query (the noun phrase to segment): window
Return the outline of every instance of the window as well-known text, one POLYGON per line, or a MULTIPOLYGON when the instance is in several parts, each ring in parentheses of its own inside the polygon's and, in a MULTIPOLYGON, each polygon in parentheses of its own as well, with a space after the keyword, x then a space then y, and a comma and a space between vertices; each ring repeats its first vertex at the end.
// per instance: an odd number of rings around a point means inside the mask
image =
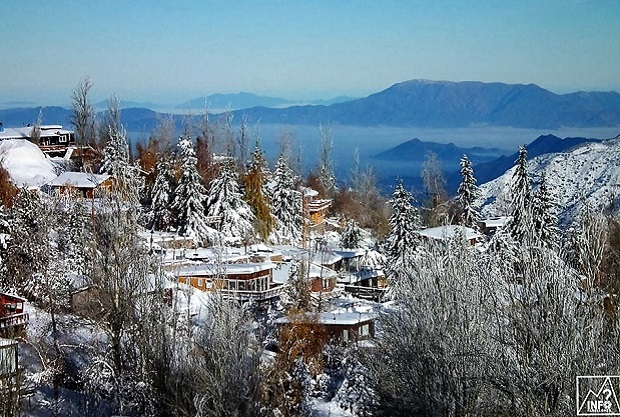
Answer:
POLYGON ((198 282, 197 286, 202 288, 204 285, 204 278, 198 278, 198 282))
POLYGON ((60 143, 64 143, 67 142, 67 136, 65 135, 60 135, 59 137, 59 141, 60 143))
POLYGON ((348 329, 344 329, 342 335, 343 340, 345 341, 349 341, 349 331, 348 329))
POLYGON ((363 336, 368 336, 370 335, 369 328, 369 324, 365 324, 361 326, 360 331, 360 335, 363 336))

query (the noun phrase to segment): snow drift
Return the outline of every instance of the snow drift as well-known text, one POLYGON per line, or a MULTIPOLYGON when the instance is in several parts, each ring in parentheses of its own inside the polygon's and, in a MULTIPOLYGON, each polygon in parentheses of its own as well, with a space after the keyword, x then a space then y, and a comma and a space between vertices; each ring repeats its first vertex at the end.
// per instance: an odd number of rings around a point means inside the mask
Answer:
POLYGON ((20 187, 25 186, 29 188, 37 188, 49 181, 57 177, 55 166, 36 145, 27 140, 19 139, 8 139, 0 141, 0 163, 9 173, 11 178, 16 185, 20 187))

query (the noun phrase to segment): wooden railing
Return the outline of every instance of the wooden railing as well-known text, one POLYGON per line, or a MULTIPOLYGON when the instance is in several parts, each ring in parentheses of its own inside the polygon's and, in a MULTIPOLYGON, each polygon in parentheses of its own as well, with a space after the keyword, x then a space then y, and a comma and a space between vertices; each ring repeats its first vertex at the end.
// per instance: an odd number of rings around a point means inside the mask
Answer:
POLYGON ((28 313, 20 313, 4 317, 0 317, 0 329, 5 329, 5 328, 21 326, 28 324, 29 320, 29 316, 28 313))
POLYGON ((217 291, 226 297, 233 298, 240 301, 262 301, 277 297, 283 292, 285 285, 280 285, 263 291, 236 290, 232 290, 222 289, 217 291))
POLYGON ((380 301, 386 292, 387 288, 381 288, 367 287, 351 285, 344 285, 345 291, 351 294, 356 297, 376 301, 380 301))

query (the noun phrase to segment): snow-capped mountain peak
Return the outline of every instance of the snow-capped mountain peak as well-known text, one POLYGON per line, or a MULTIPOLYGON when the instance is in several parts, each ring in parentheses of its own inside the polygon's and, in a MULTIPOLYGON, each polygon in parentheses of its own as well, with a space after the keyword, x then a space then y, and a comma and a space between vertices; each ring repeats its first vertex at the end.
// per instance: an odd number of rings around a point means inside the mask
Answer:
MULTIPOLYGON (((597 143, 587 143, 576 147, 566 152, 545 154, 528 161, 528 169, 535 185, 541 173, 545 175, 550 189, 557 204, 557 211, 560 222, 567 224, 587 201, 596 210, 602 210, 617 202, 620 194, 620 135, 612 139, 597 143)), ((482 198, 478 201, 483 205, 481 212, 483 216, 508 215, 511 200, 510 185, 515 168, 513 167, 494 180, 480 186, 482 198)))

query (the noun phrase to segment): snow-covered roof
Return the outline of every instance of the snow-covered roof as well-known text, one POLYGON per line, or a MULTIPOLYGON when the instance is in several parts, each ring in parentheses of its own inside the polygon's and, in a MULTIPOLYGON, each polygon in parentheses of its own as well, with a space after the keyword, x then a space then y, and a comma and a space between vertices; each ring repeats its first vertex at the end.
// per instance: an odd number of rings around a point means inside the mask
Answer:
MULTIPOLYGON (((353 325, 367 322, 375 320, 378 316, 378 313, 371 308, 366 306, 354 306, 347 308, 338 308, 328 312, 321 312, 316 315, 316 317, 321 324, 328 325, 353 325)), ((275 322, 279 324, 285 324, 291 321, 288 317, 280 317, 275 322)), ((309 315, 310 317, 314 317, 314 315, 309 315)))
POLYGON ((382 268, 378 267, 366 266, 362 266, 359 271, 349 273, 345 273, 340 276, 338 280, 339 283, 349 284, 353 284, 358 282, 372 278, 376 278, 385 277, 385 274, 382 268))
POLYGON ((335 277, 339 274, 337 272, 331 269, 314 263, 310 263, 308 273, 308 278, 330 278, 335 277))
POLYGON ((303 187, 302 190, 304 197, 315 197, 319 194, 318 191, 308 187, 303 187))
POLYGON ((495 228, 504 227, 510 218, 509 216, 500 216, 482 220, 481 222, 483 223, 486 228, 495 228))
MULTIPOLYGON (((317 278, 330 278, 339 276, 337 272, 333 270, 314 263, 310 263, 310 265, 306 272, 308 279, 317 278)), ((288 281, 291 270, 293 264, 286 262, 277 265, 273 272, 273 281, 279 283, 285 283, 288 281)))
POLYGON ((334 250, 333 253, 345 259, 350 259, 363 256, 366 252, 366 249, 357 248, 356 249, 340 250, 334 250))
POLYGON ((455 238, 458 235, 465 237, 466 240, 476 239, 482 237, 482 235, 474 230, 470 228, 459 225, 446 225, 437 227, 429 228, 416 231, 420 235, 431 239, 442 240, 446 240, 455 238))
POLYGON ((339 254, 334 251, 318 251, 311 256, 311 261, 323 265, 332 265, 344 258, 339 254))
POLYGON ((27 299, 13 294, 8 293, 0 292, 1 295, 5 297, 12 298, 18 301, 23 302, 27 302, 27 299))
POLYGON ((314 200, 308 203, 308 210, 311 212, 319 211, 328 208, 331 204, 332 200, 330 199, 321 199, 317 200, 314 200))
POLYGON ((223 246, 219 247, 199 248, 188 250, 186 250, 185 255, 186 259, 200 260, 204 260, 212 262, 232 263, 235 262, 247 262, 249 255, 243 249, 223 246))
MULTIPOLYGON (((0 140, 13 139, 27 139, 31 137, 34 126, 27 126, 25 127, 12 128, 10 127, 5 127, 4 130, 0 131, 0 140)), ((42 138, 70 134, 74 131, 66 130, 62 129, 62 125, 40 125, 40 137, 42 138)))
POLYGON ((7 139, 5 140, 0 140, 0 162, 4 168, 8 171, 13 182, 20 187, 25 186, 31 188, 37 188, 56 177, 55 166, 36 145, 26 140, 20 139, 7 139))
POLYGON ((111 177, 107 174, 97 174, 78 172, 65 172, 46 184, 53 187, 72 186, 78 188, 95 188, 111 177))
POLYGON ((344 312, 338 311, 331 312, 319 313, 318 318, 320 322, 325 325, 353 325, 370 321, 374 320, 377 316, 376 313, 368 312, 354 312, 346 311, 344 312))
POLYGON ((233 264, 208 264, 204 263, 184 266, 177 269, 173 272, 176 276, 212 276, 220 273, 240 275, 247 275, 258 272, 274 269, 277 265, 272 262, 265 262, 261 263, 233 264))

